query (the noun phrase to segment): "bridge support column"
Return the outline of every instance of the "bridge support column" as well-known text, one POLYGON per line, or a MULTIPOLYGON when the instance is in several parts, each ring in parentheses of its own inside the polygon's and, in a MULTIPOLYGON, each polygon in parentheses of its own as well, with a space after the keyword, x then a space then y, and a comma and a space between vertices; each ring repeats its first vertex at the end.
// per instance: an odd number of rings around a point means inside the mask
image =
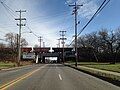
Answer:
POLYGON ((38 63, 38 55, 36 55, 36 63, 38 63))

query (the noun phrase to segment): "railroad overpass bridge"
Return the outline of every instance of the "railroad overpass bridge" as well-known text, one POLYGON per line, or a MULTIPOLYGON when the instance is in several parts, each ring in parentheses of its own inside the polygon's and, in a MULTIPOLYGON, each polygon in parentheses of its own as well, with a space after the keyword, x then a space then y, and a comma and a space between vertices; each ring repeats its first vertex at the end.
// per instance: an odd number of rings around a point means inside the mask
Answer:
MULTIPOLYGON (((59 63, 63 61, 62 56, 63 55, 63 48, 52 48, 52 50, 51 50, 51 48, 48 47, 45 47, 45 48, 33 48, 33 50, 36 53, 36 55, 38 55, 38 62, 46 63, 46 58, 48 58, 48 57, 56 57, 57 58, 57 61, 59 63), (51 51, 52 51, 52 52, 51 51)), ((70 55, 70 53, 72 52, 73 48, 64 48, 64 57, 69 57, 69 56, 71 57, 72 56, 74 57, 74 55, 70 55), (65 54, 69 52, 69 54, 65 54)))
MULTIPOLYGON (((53 58, 56 57, 57 59, 57 63, 60 63, 61 62, 61 58, 60 60, 61 56, 60 58, 61 54, 56 52, 54 53, 41 53, 41 57, 42 63, 46 63, 48 61, 46 60, 50 60, 46 58, 53 57, 53 58)), ((39 56, 40 58, 40 53, 39 56)))

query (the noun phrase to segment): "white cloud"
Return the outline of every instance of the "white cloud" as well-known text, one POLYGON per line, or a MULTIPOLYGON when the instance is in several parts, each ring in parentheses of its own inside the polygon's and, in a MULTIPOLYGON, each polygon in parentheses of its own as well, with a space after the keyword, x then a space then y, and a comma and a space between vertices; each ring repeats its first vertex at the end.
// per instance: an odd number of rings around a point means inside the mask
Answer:
MULTIPOLYGON (((39 36, 42 36, 46 46, 51 46, 55 47, 58 42, 57 39, 60 38, 59 31, 62 30, 68 30, 67 33, 66 37, 68 37, 67 41, 66 39, 66 44, 70 41, 72 36, 71 34, 74 33, 74 30, 70 30, 65 28, 67 27, 71 27, 69 23, 72 23, 74 25, 73 21, 71 21, 68 19, 72 17, 72 14, 69 18, 68 14, 67 16, 62 15, 64 16, 54 18, 49 16, 49 12, 46 12, 44 7, 43 9, 41 6, 41 5, 44 0, 6 0, 5 3, 11 8, 15 11, 18 10, 24 10, 28 11, 26 13, 22 13, 22 16, 26 18, 28 22, 29 26, 32 30, 33 32, 39 36), (60 26, 62 26, 62 29, 60 29, 60 26), (66 24, 65 20, 66 21, 68 22, 66 24), (65 19, 66 17, 66 20, 65 19)), ((0 9, 2 13, 0 13, 0 30, 1 30, 1 23, 5 28, 3 28, 2 31, 4 30, 6 33, 11 32, 13 32, 18 33, 19 27, 15 24, 20 22, 14 20, 14 18, 11 18, 11 17, 3 7, 4 6, 0 5, 0 9), (6 23, 4 24, 8 23, 5 27, 3 24, 3 22, 6 23), (8 27, 8 24, 11 24, 12 27, 8 27), (2 6, 2 10, 1 8, 2 6), (2 17, 3 16, 5 17, 2 17)), ((77 3, 80 4, 84 4, 84 6, 82 7, 80 7, 79 14, 82 18, 87 18, 87 19, 91 17, 96 10, 97 9, 97 5, 95 1, 96 0, 78 0, 77 3)), ((30 46, 34 46, 36 44, 40 45, 39 44, 38 38, 36 37, 32 34, 23 34, 22 36, 28 41, 29 45, 30 46)), ((23 32, 30 31, 27 28, 23 27, 22 30, 23 32)), ((72 4, 75 1, 73 0, 67 0, 72 4)), ((19 16, 19 15, 15 17, 18 18, 19 16)), ((74 29, 73 27, 72 29, 74 29)))
MULTIPOLYGON (((97 3, 96 2, 98 1, 94 0, 77 0, 77 4, 82 5, 84 6, 81 6, 79 10, 77 11, 79 11, 78 14, 83 18, 85 18, 90 19, 91 17, 96 11, 98 7, 97 3)), ((69 3, 70 1, 70 3, 76 0, 68 0, 69 3)))
MULTIPOLYGON (((45 46, 56 46, 56 41, 57 41, 57 39, 59 36, 57 35, 57 31, 56 30, 57 30, 57 28, 53 28, 53 27, 46 24, 44 25, 44 24, 41 24, 41 25, 36 25, 36 26, 34 26, 32 28, 34 28, 33 32, 34 31, 34 32, 37 36, 42 36, 43 41, 45 42, 45 46)), ((35 44, 38 44, 39 45, 38 38, 37 38, 33 35, 29 37, 28 40, 31 43, 32 46, 34 46, 35 44), (33 42, 30 41, 33 40, 33 42), (33 40, 33 38, 35 39, 33 40), (33 43, 34 42, 34 43, 33 43)), ((27 36, 25 36, 27 38, 27 36)))
MULTIPOLYGON (((59 33, 58 27, 53 25, 54 21, 50 21, 49 23, 40 23, 39 19, 36 19, 34 22, 30 19, 33 18, 42 16, 47 17, 44 10, 42 10, 44 9, 39 7, 39 9, 37 9, 36 5, 40 4, 40 0, 34 1, 35 0, 28 1, 30 0, 7 0, 3 3, 5 3, 11 8, 15 11, 18 10, 24 10, 28 11, 26 13, 22 13, 22 16, 28 19, 28 22, 29 26, 36 35, 44 37, 43 38, 44 43, 45 41, 45 46, 53 46, 55 47, 57 43, 57 39, 59 38, 59 34, 56 33, 59 33), (30 20, 32 23, 29 22, 30 20)), ((4 12, 2 13, 0 13, 0 20, 1 20, 0 23, 1 23, 0 26, 0 31, 4 31, 6 33, 11 32, 18 33, 19 28, 17 28, 19 27, 15 24, 20 22, 13 20, 15 19, 9 15, 9 14, 1 4, 0 7, 3 7, 1 8, 3 9, 0 8, 1 12, 4 12), (14 27, 8 27, 8 25, 5 26, 7 23, 12 25, 14 27), (4 21, 2 23, 1 21, 4 21), (5 23, 4 25, 3 23, 4 22, 5 23), (7 27, 7 31, 6 29, 7 27), (2 28, 3 27, 5 28, 2 28)), ((29 46, 34 46, 36 44, 40 45, 39 44, 38 38, 33 35, 34 34, 30 34, 24 33, 26 34, 22 34, 22 37, 26 38, 27 42, 28 40, 29 46)), ((22 32, 30 31, 27 28, 23 27, 22 28, 22 32)), ((5 38, 3 34, 0 38, 5 38)), ((14 18, 17 18, 19 17, 19 13, 17 17, 14 18)), ((14 13, 16 12, 12 12, 12 14, 14 13)))
POLYGON ((66 0, 67 3, 72 4, 76 1, 78 0, 66 0))

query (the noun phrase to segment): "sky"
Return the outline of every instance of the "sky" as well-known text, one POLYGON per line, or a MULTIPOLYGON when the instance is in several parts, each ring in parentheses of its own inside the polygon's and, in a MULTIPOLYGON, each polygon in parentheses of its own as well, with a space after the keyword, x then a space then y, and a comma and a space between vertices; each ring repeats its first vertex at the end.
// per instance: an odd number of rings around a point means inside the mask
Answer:
MULTIPOLYGON (((15 12, 21 10, 25 10, 27 11, 22 13, 22 17, 27 19, 28 20, 21 22, 24 24, 26 24, 26 26, 22 27, 22 37, 26 39, 29 45, 28 46, 40 45, 39 44, 38 36, 42 36, 42 42, 45 42, 45 47, 57 47, 58 42, 57 38, 58 40, 61 36, 59 31, 63 31, 62 30, 66 31, 65 36, 67 39, 65 43, 69 45, 70 44, 72 39, 73 39, 74 33, 74 15, 72 15, 73 7, 69 7, 68 4, 74 4, 75 1, 76 1, 78 5, 83 5, 78 10, 78 19, 76 20, 80 21, 80 24, 78 26, 78 34, 84 26, 89 20, 96 11, 101 4, 104 0, 1 0, 0 1, 2 1, 6 6, 0 3, 0 39, 5 39, 5 34, 10 32, 17 33, 18 33, 19 29, 19 27, 15 24, 20 23, 14 19, 17 18, 19 18, 19 13, 15 12), (32 30, 34 34, 30 33, 26 33, 32 30), (38 37, 34 36, 37 35, 38 37)), ((120 0, 110 0, 109 4, 107 5, 87 27, 81 34, 82 35, 96 31, 100 30, 102 28, 106 28, 114 30, 118 28, 120 25, 120 10, 119 12, 120 6, 120 0)), ((4 41, 0 41, 1 42, 5 43, 4 41)))

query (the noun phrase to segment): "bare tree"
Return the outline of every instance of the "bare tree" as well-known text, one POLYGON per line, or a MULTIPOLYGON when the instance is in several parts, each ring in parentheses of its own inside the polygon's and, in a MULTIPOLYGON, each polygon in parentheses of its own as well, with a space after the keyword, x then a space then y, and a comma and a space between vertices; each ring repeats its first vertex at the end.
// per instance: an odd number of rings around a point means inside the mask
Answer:
POLYGON ((112 29, 112 31, 108 33, 108 30, 106 29, 104 30, 103 28, 102 31, 99 32, 99 34, 101 38, 102 39, 104 44, 106 44, 106 45, 108 49, 108 53, 114 53, 115 49, 115 47, 117 39, 115 33, 114 33, 112 29))
POLYGON ((10 43, 8 43, 9 45, 8 46, 13 49, 15 45, 14 46, 15 42, 14 33, 7 33, 5 36, 6 39, 5 40, 10 43))
POLYGON ((0 43, 0 50, 2 48, 6 48, 6 45, 2 43, 0 43))
MULTIPOLYGON (((17 38, 18 40, 18 35, 13 33, 8 33, 4 36, 6 37, 6 41, 8 42, 10 43, 8 43, 10 48, 14 49, 17 48, 17 42, 18 44, 17 40, 18 42, 17 38)), ((27 46, 28 44, 28 42, 23 38, 21 38, 21 46, 24 47, 22 46, 27 46)))
POLYGON ((85 36, 82 36, 78 38, 78 47, 86 47, 86 42, 85 44, 86 40, 85 36))
POLYGON ((78 46, 81 47, 90 47, 94 48, 95 51, 98 52, 99 44, 99 38, 97 32, 92 32, 92 33, 84 35, 78 38, 78 46))
POLYGON ((25 40, 27 39, 21 38, 21 47, 29 45, 27 44, 29 43, 25 40))
POLYGON ((117 39, 116 35, 113 31, 112 29, 108 34, 108 30, 106 29, 101 29, 103 30, 99 32, 99 34, 103 42, 107 49, 107 53, 111 54, 112 58, 112 63, 115 64, 115 59, 114 55, 116 50, 116 47, 117 43, 116 45, 117 39))
POLYGON ((88 48, 90 47, 93 51, 94 49, 94 54, 98 54, 100 56, 102 55, 103 58, 108 58, 106 59, 112 60, 113 65, 116 61, 115 59, 117 51, 118 52, 120 52, 120 48, 119 50, 120 46, 120 28, 117 29, 116 32, 112 30, 110 30, 106 28, 103 28, 97 32, 93 32, 89 34, 83 35, 82 36, 78 38, 78 46, 80 47, 84 47, 88 48))
POLYGON ((120 47, 120 28, 119 26, 116 30, 116 34, 115 32, 117 40, 117 45, 116 50, 119 51, 120 47))
POLYGON ((35 43, 34 47, 37 48, 40 46, 36 44, 35 43))

